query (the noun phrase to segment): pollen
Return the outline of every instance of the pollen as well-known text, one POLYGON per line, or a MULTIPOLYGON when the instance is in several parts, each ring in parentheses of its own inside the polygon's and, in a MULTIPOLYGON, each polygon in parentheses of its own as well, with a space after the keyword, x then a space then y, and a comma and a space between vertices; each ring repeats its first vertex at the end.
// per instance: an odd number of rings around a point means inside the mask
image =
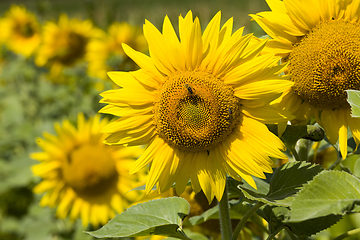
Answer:
POLYGON ((294 83, 293 89, 296 94, 305 101, 307 101, 314 106, 321 109, 348 108, 347 96, 345 90, 350 89, 360 90, 360 24, 342 20, 329 20, 331 21, 321 23, 313 29, 297 43, 289 57, 289 72, 294 83))
POLYGON ((169 144, 180 149, 190 151, 198 151, 209 150, 225 139, 234 129, 240 121, 240 99, 234 96, 234 92, 232 88, 224 84, 222 80, 207 72, 188 71, 190 72, 180 72, 168 77, 160 91, 159 101, 155 104, 155 121, 158 134, 169 144))

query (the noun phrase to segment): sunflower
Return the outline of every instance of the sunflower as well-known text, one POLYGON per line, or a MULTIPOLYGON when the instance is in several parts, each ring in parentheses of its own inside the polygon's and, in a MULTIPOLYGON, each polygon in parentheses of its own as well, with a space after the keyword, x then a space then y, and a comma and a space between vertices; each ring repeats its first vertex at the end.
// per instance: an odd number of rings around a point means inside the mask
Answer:
POLYGON ((100 112, 121 116, 118 120, 106 126, 103 131, 110 134, 104 142, 113 146, 117 144, 138 145, 149 143, 145 151, 132 167, 130 173, 134 173, 151 163, 150 169, 146 185, 146 192, 150 192, 156 183, 158 192, 165 192, 175 183, 176 192, 181 194, 190 179, 195 193, 202 189, 210 203, 215 195, 218 200, 222 199, 227 174, 238 180, 245 179, 251 186, 256 187, 252 176, 265 178, 264 172, 272 172, 271 166, 272 162, 269 157, 284 158, 284 144, 268 130, 264 123, 276 123, 284 120, 285 115, 279 111, 276 105, 270 104, 284 89, 288 89, 293 83, 278 75, 283 71, 284 66, 277 64, 280 58, 270 54, 260 54, 266 43, 266 39, 251 43, 253 36, 249 34, 242 37, 243 27, 232 34, 233 21, 231 17, 220 29, 221 12, 217 13, 202 34, 199 19, 194 19, 190 10, 185 17, 179 16, 179 39, 169 19, 165 17, 162 34, 147 20, 144 25, 144 35, 147 40, 151 57, 136 51, 124 44, 123 48, 127 55, 135 61, 141 69, 131 72, 110 72, 109 76, 121 89, 109 90, 101 94, 103 103, 108 103, 100 112))
POLYGON ((41 206, 57 207, 57 215, 61 218, 66 218, 69 214, 71 221, 81 217, 84 227, 91 223, 95 228, 100 224, 105 224, 114 217, 116 212, 119 213, 126 207, 138 198, 139 194, 135 191, 131 191, 137 183, 139 175, 134 175, 130 176, 128 173, 130 167, 134 161, 142 152, 142 148, 136 147, 131 147, 127 148, 122 146, 112 147, 103 143, 105 135, 100 132, 102 127, 108 124, 108 120, 104 119, 100 121, 100 115, 96 115, 92 118, 86 121, 83 114, 79 114, 77 121, 77 128, 72 125, 69 121, 64 121, 62 125, 58 124, 55 125, 57 136, 45 133, 43 138, 38 138, 37 142, 44 152, 30 154, 32 158, 42 162, 32 167, 33 173, 37 176, 41 177, 42 181, 33 189, 35 193, 45 193, 40 202, 41 206))
POLYGON ((58 23, 52 22, 47 22, 43 28, 43 39, 36 57, 35 61, 38 66, 46 66, 50 68, 50 76, 53 81, 62 81, 56 78, 58 78, 64 67, 69 67, 82 60, 84 60, 88 43, 93 38, 101 36, 101 30, 94 28, 90 20, 83 21, 76 19, 68 19, 67 15, 63 14, 59 18, 58 23))
POLYGON ((351 117, 350 108, 345 90, 350 89, 360 90, 360 0, 343 1, 335 0, 308 0, 304 1, 286 0, 266 0, 272 11, 261 12, 251 16, 264 30, 272 38, 269 42, 267 51, 278 54, 284 62, 290 63, 287 70, 295 84, 286 91, 282 97, 281 104, 294 113, 298 121, 306 121, 314 117, 324 129, 330 143, 334 145, 338 140, 341 154, 344 160, 347 155, 347 132, 349 127, 358 147, 360 140, 360 119, 351 117))
POLYGON ((22 54, 27 57, 34 53, 34 52, 39 45, 41 40, 41 29, 39 24, 35 16, 27 11, 25 8, 17 5, 13 5, 0 22, 1 33, 0 36, 0 42, 2 42, 12 51, 16 53, 22 54))
POLYGON ((121 70, 119 69, 133 70, 137 69, 136 66, 124 52, 121 44, 124 43, 139 51, 144 52, 147 50, 147 46, 146 41, 140 29, 125 22, 120 23, 116 22, 109 26, 107 33, 100 39, 95 39, 90 42, 88 48, 88 52, 86 57, 89 63, 88 67, 88 71, 90 75, 103 79, 108 79, 107 72, 111 70, 121 70))

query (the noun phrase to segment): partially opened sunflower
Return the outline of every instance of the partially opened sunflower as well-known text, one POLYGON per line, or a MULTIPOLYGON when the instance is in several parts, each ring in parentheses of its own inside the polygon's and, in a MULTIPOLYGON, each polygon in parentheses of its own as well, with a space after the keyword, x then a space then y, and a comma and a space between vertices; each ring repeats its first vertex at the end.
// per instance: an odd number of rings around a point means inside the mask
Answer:
POLYGON ((103 143, 105 135, 101 133, 101 128, 105 126, 109 121, 105 119, 100 120, 100 114, 86 121, 83 114, 78 114, 77 128, 68 121, 64 121, 62 125, 56 123, 55 127, 57 135, 45 133, 43 138, 38 138, 37 142, 44 152, 30 154, 32 158, 41 162, 32 167, 33 173, 43 179, 34 189, 34 193, 45 193, 40 202, 41 206, 57 207, 57 217, 64 218, 70 216, 71 221, 81 217, 84 226, 90 224, 96 228, 100 224, 105 224, 118 213, 120 213, 140 196, 136 191, 129 191, 138 185, 139 175, 129 175, 128 172, 131 165, 142 152, 142 148, 137 147, 109 146, 103 143))
POLYGON ((64 68, 73 66, 77 63, 85 59, 88 44, 91 39, 101 37, 102 33, 99 29, 95 28, 90 20, 86 20, 82 21, 77 19, 69 19, 66 14, 61 14, 57 23, 49 21, 43 27, 43 40, 36 55, 35 62, 38 66, 47 66, 50 70, 50 79, 55 82, 63 82, 64 80, 59 76, 64 68))
POLYGON ((295 84, 282 95, 281 104, 294 113, 299 121, 307 120, 314 116, 325 130, 328 139, 331 144, 336 144, 339 140, 339 147, 343 160, 347 155, 347 132, 349 127, 357 146, 360 142, 360 119, 351 117, 350 108, 345 90, 350 89, 360 90, 360 0, 305 0, 301 1, 295 0, 266 0, 272 11, 261 12, 251 16, 264 30, 272 38, 269 42, 267 51, 283 57, 282 61, 289 62, 288 72, 295 84))
POLYGON ((131 175, 151 163, 145 191, 149 193, 155 184, 159 192, 165 192, 175 183, 176 192, 181 195, 190 179, 195 193, 202 189, 210 203, 214 196, 220 201, 223 195, 227 174, 238 180, 245 179, 251 186, 256 187, 252 176, 264 178, 264 172, 272 172, 271 166, 272 160, 268 157, 283 158, 284 144, 266 128, 265 123, 284 121, 284 113, 280 113, 276 106, 270 104, 284 89, 288 89, 293 83, 279 76, 285 66, 278 65, 279 57, 275 57, 271 54, 259 55, 267 40, 252 41, 252 34, 242 36, 243 27, 232 34, 233 19, 229 19, 220 29, 220 12, 213 18, 202 34, 199 19, 194 19, 190 10, 185 17, 179 16, 179 39, 169 19, 165 16, 162 34, 147 20, 144 26, 144 34, 149 46, 150 57, 123 44, 124 52, 137 63, 141 69, 133 72, 110 72, 109 76, 121 89, 110 90, 102 93, 102 102, 109 104, 100 111, 122 117, 107 126, 102 130, 109 135, 104 142, 111 145, 121 144, 134 145, 148 144, 146 150, 131 168, 131 175))

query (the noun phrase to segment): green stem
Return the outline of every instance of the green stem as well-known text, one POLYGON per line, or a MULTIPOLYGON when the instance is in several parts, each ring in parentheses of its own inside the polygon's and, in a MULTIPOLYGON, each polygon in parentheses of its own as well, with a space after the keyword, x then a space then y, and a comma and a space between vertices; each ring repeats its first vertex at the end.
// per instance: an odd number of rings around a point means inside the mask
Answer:
POLYGON ((334 238, 333 240, 340 240, 356 234, 359 234, 360 232, 360 228, 356 228, 358 229, 354 229, 349 231, 334 238))
POLYGON ((335 161, 337 162, 335 162, 330 166, 328 170, 332 170, 336 168, 342 161, 342 157, 340 157, 335 161))
POLYGON ((297 152, 294 146, 291 146, 287 144, 284 142, 286 146, 290 151, 293 155, 296 161, 301 161, 300 157, 297 152))
POLYGON ((277 234, 286 227, 284 226, 286 225, 283 225, 278 228, 268 236, 267 240, 269 240, 274 239, 277 234))
POLYGON ((308 159, 308 141, 309 140, 300 138, 298 141, 298 149, 299 149, 298 151, 299 157, 301 161, 307 161, 308 159))
POLYGON ((287 227, 286 226, 285 230, 288 234, 292 240, 297 240, 298 239, 296 235, 287 227))
POLYGON ((240 233, 240 232, 245 225, 247 221, 259 208, 265 204, 266 203, 258 202, 245 214, 245 215, 241 220, 237 226, 233 234, 232 239, 233 240, 237 240, 240 233))
POLYGON ((219 207, 219 217, 220 221, 221 235, 223 240, 230 240, 232 237, 232 229, 230 215, 228 197, 227 186, 225 186, 224 193, 218 205, 219 207))

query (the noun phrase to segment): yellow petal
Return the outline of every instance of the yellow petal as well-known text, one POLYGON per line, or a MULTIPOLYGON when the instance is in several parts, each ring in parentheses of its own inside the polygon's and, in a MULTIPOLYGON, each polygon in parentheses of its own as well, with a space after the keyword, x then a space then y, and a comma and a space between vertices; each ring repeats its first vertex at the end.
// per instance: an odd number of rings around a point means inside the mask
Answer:
MULTIPOLYGON (((146 194, 148 194, 159 180, 164 173, 166 167, 171 159, 171 157, 173 153, 173 149, 166 144, 163 144, 159 150, 162 154, 158 154, 153 158, 148 177, 146 184, 146 188, 145 190, 146 194)), ((157 190, 161 191, 161 188, 157 190)))
POLYGON ((122 46, 124 51, 140 68, 145 70, 155 78, 160 78, 163 76, 155 66, 150 57, 140 52, 138 52, 133 49, 127 45, 123 43, 122 46))
POLYGON ((339 124, 340 128, 339 129, 339 146, 341 154, 343 159, 345 159, 347 155, 347 128, 348 130, 347 118, 346 113, 347 115, 347 109, 339 109, 339 111, 337 111, 337 115, 339 116, 338 121, 339 119, 339 124))
POLYGON ((194 157, 194 158, 196 162, 195 167, 196 165, 197 176, 200 186, 203 192, 207 198, 210 204, 212 202, 214 195, 214 190, 210 179, 211 179, 210 175, 211 173, 209 170, 208 165, 208 153, 205 151, 200 151, 193 154, 197 157, 194 157))
POLYGON ((332 145, 335 145, 339 137, 339 134, 340 124, 338 120, 338 118, 333 110, 329 109, 324 109, 321 114, 321 121, 327 137, 329 141, 332 145))
POLYGON ((166 144, 161 138, 157 137, 156 136, 149 144, 143 154, 136 161, 129 171, 129 174, 133 174, 143 168, 151 162, 159 151, 160 151, 163 145, 166 144))

